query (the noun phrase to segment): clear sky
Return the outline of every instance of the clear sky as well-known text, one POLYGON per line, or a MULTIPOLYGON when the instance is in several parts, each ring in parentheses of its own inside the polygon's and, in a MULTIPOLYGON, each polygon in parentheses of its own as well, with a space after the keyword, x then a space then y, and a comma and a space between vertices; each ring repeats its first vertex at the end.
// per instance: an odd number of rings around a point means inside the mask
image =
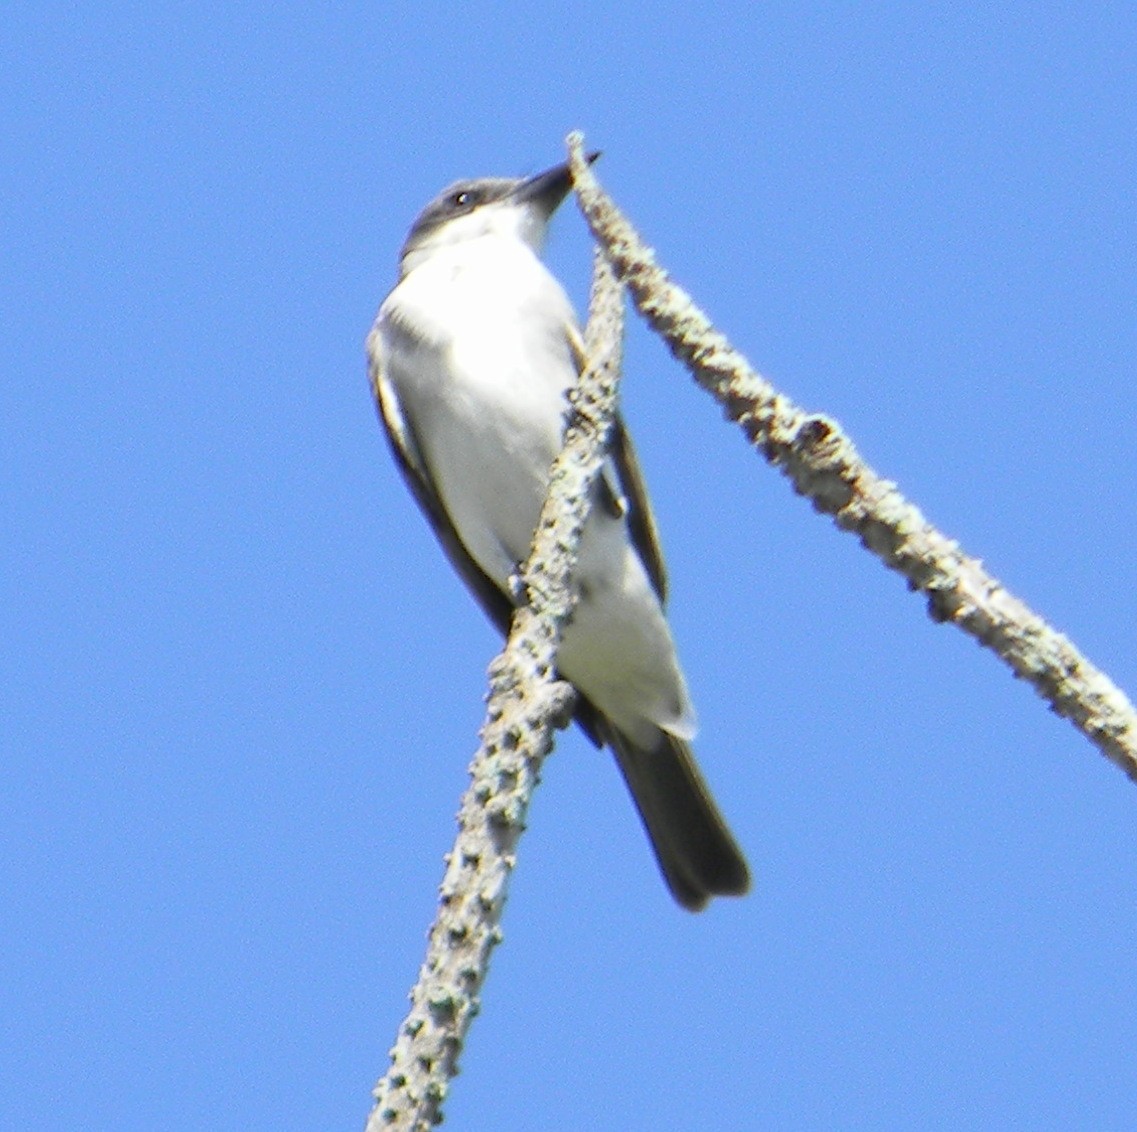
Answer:
MULTIPOLYGON (((448 569, 390 463, 367 391, 362 343, 414 213, 449 180, 533 172, 560 160, 571 127, 605 153, 596 171, 674 273, 761 370, 804 407, 837 417, 872 464, 1133 694, 1137 689, 1135 546, 1137 15, 1132 5, 496 4, 71 5, 13 0, 0 33, 0 387, 3 677, 0 693, 0 1128, 220 1130, 361 1128, 420 960, 497 640, 448 569)), ((446 1116, 453 1129, 1133 1128, 1137 1123, 1133 1055, 1137 1042, 1137 788, 973 641, 928 620, 920 599, 788 489, 637 323, 628 340, 625 406, 649 480, 671 568, 673 625, 701 717, 700 757, 753 865, 754 894, 691 917, 668 900, 611 760, 573 733, 561 738, 533 807, 496 957, 446 1116)), ((590 257, 583 222, 570 202, 556 221, 548 259, 582 306, 590 257)))

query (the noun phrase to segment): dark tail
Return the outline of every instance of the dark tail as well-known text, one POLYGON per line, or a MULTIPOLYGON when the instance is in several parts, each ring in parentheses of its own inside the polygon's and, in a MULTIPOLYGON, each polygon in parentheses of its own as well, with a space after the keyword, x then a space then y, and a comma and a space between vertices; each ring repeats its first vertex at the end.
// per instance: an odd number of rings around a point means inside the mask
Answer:
POLYGON ((750 883, 748 867, 699 770, 690 745, 661 731, 655 749, 640 748, 609 726, 605 738, 611 746, 640 815, 666 883, 677 902, 693 912, 702 909, 713 895, 742 895, 748 891, 750 883))

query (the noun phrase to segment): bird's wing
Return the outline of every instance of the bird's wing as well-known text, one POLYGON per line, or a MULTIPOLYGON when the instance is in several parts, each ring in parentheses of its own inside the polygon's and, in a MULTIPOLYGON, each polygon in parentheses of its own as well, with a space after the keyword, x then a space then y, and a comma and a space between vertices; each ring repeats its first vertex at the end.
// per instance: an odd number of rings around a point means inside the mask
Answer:
POLYGON ((610 440, 611 452, 621 487, 628 502, 627 522, 632 541, 662 605, 666 603, 668 586, 665 565, 658 531, 632 441, 621 417, 617 415, 610 440))
POLYGON ((411 423, 404 413, 395 387, 386 371, 380 333, 373 331, 368 340, 369 368, 373 394, 391 450, 404 479, 434 531, 447 557, 491 621, 504 636, 508 634, 513 611, 512 603, 477 564, 466 549, 448 516, 425 461, 411 423))
MULTIPOLYGON (((634 447, 621 415, 617 412, 609 438, 609 457, 615 472, 616 483, 607 472, 601 479, 601 489, 609 497, 601 502, 617 513, 623 510, 633 545, 662 605, 666 603, 668 585, 664 560, 658 532, 643 476, 639 466, 634 447)), ((582 337, 573 325, 569 330, 569 341, 579 372, 583 370, 588 360, 582 337)))

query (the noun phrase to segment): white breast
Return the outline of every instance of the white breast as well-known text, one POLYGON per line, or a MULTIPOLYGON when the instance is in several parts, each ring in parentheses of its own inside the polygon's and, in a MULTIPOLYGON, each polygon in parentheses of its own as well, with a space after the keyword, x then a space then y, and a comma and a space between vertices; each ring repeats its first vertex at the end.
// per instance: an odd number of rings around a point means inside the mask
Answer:
POLYGON ((482 569, 501 586, 528 550, 545 491, 548 469, 559 448, 566 406, 565 393, 576 375, 568 337, 574 314, 562 288, 527 246, 489 236, 438 252, 406 276, 379 311, 388 370, 450 516, 462 540, 482 569))

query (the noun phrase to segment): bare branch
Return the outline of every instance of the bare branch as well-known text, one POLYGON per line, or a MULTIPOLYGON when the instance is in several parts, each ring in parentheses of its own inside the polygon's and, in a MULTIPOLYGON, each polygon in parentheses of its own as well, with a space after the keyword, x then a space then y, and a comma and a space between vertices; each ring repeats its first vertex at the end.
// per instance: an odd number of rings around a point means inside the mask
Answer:
POLYGON ((817 510, 832 515, 838 527, 852 533, 887 566, 903 575, 911 588, 926 595, 932 620, 953 623, 996 653, 1017 675, 1029 681, 1058 714, 1066 717, 1132 779, 1137 780, 1137 715, 1126 695, 1064 638, 984 570, 980 560, 966 556, 958 545, 934 528, 898 490, 861 460, 854 447, 833 420, 804 412, 762 379, 657 263, 653 254, 603 190, 584 159, 582 135, 574 133, 567 138, 577 197, 585 218, 642 315, 705 390, 714 396, 769 462, 787 476, 796 491, 810 499, 817 510))
POLYGON ((411 1009, 400 1028, 389 1070, 376 1086, 367 1132, 429 1129, 442 1120, 441 1110, 468 1030, 477 1009, 491 954, 501 938, 500 924, 517 846, 544 759, 553 747, 553 730, 570 722, 575 694, 570 686, 555 679, 555 660, 561 632, 576 599, 570 582, 580 538, 614 413, 623 335, 623 293, 604 257, 597 253, 585 350, 588 361, 570 398, 573 410, 562 451, 552 466, 550 489, 518 588, 527 591, 528 601, 516 611, 506 647, 490 666, 490 693, 481 744, 470 767, 471 783, 462 800, 456 842, 447 859, 438 915, 430 933, 426 958, 411 996, 411 1009))

